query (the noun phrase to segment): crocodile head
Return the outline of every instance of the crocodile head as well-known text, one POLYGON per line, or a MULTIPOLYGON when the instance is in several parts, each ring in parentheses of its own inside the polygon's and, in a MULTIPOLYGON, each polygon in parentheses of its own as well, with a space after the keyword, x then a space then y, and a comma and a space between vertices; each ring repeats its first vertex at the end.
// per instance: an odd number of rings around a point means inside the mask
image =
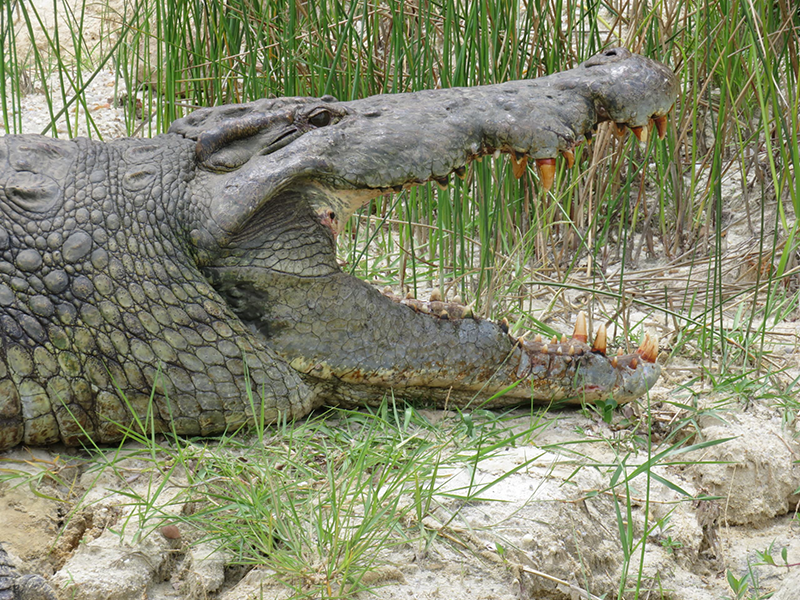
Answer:
POLYGON ((377 196, 432 180, 444 184, 452 172, 462 176, 469 161, 500 152, 511 153, 519 175, 530 158, 537 162, 544 187, 551 185, 557 155, 571 159, 573 147, 590 137, 599 122, 610 121, 630 127, 642 140, 653 123, 661 137, 679 87, 675 75, 661 64, 619 48, 604 51, 574 69, 547 77, 472 88, 442 89, 340 102, 331 97, 266 99, 247 104, 200 110, 174 123, 170 131, 196 142, 197 175, 190 184, 191 220, 186 227, 193 254, 208 280, 259 338, 299 371, 323 400, 347 402, 378 398, 391 388, 399 396, 452 401, 491 397, 506 389, 505 401, 611 398, 625 401, 645 394, 660 374, 651 340, 635 354, 606 358, 604 342, 587 345, 585 331, 578 327, 572 341, 512 340, 501 325, 461 316, 462 309, 446 303, 400 302, 341 272, 335 260, 335 236, 353 212, 377 196))

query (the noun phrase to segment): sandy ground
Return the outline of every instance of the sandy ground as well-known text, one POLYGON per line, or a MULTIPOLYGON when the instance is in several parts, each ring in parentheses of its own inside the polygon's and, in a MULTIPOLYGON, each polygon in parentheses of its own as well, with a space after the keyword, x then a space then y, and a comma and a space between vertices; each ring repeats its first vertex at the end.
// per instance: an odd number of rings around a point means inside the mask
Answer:
MULTIPOLYGON (((540 458, 491 489, 492 498, 464 506, 447 504, 425 524, 441 531, 425 554, 410 546, 384 550, 385 565, 374 574, 374 598, 560 599, 585 598, 585 591, 616 597, 624 563, 618 536, 613 498, 606 492, 587 499, 587 491, 606 489, 610 472, 575 465, 574 458, 549 450, 549 445, 596 439, 595 443, 581 443, 585 463, 614 464, 618 428, 573 410, 552 414, 553 422, 531 444, 511 448, 480 464, 478 473, 454 472, 450 483, 455 487, 471 476, 489 482, 536 455, 540 458), (450 543, 453 536, 463 541, 463 548, 450 543), (460 515, 448 524, 450 514, 460 515)), ((778 562, 784 549, 790 563, 800 562, 800 525, 796 516, 800 478, 796 422, 763 402, 755 402, 721 411, 720 418, 702 417, 695 424, 695 442, 731 438, 727 442, 678 457, 653 472, 691 494, 719 495, 718 501, 688 502, 672 488, 652 480, 647 504, 643 475, 631 482, 634 500, 631 525, 640 537, 644 526, 669 515, 663 528, 655 527, 628 569, 631 574, 640 570, 654 593, 640 597, 691 600, 720 599, 733 596, 725 576, 729 571, 739 578, 750 572, 756 574, 760 591, 780 600, 800 599, 798 569, 763 564, 763 553, 769 549, 778 562)), ((120 487, 111 474, 99 479, 83 471, 77 450, 61 448, 31 450, 20 448, 0 454, 0 467, 39 473, 46 466, 72 485, 69 490, 45 480, 38 485, 0 486, 0 539, 22 572, 42 573, 60 590, 61 598, 114 599, 218 598, 228 600, 292 597, 287 589, 273 582, 269 561, 251 570, 226 567, 226 557, 205 546, 193 546, 190 539, 168 539, 158 532, 139 540, 134 526, 118 536, 119 524, 129 515, 123 498, 108 491, 120 487), (83 507, 67 521, 76 499, 85 494, 83 507)), ((663 436, 688 414, 672 404, 681 401, 680 387, 698 363, 672 360, 651 396, 657 436, 663 436)), ((89 111, 103 137, 110 138, 124 134, 124 115, 114 102, 114 76, 109 70, 96 79, 88 90, 89 111)), ((24 131, 38 134, 50 121, 42 95, 34 91, 23 100, 24 131)), ((798 364, 796 327, 786 322, 781 330, 796 341, 783 358, 794 367, 798 364)), ((642 464, 648 457, 641 449, 629 448, 628 465, 642 464)), ((730 235, 728 243, 748 243, 749 235, 742 226, 730 235)), ((86 120, 73 111, 70 118, 82 128, 86 120)), ((521 411, 519 419, 523 428, 530 415, 521 411)), ((67 131, 63 118, 57 127, 62 134, 67 131)), ((625 410, 645 410, 642 403, 625 410)))
MULTIPOLYGON (((484 501, 463 505, 451 500, 426 517, 425 526, 440 532, 424 553, 409 545, 382 551, 382 566, 373 574, 377 598, 581 598, 581 590, 615 595, 623 566, 613 498, 607 491, 593 496, 590 491, 606 490, 612 470, 578 465, 614 465, 621 431, 614 426, 571 410, 549 415, 552 421, 530 444, 509 448, 480 463, 478 471, 453 470, 447 485, 457 489, 472 478, 477 484, 492 481, 528 461, 526 466, 486 492, 484 501), (582 459, 553 449, 569 447, 569 442, 579 442, 582 459)), ((639 552, 628 570, 636 574, 641 559, 645 585, 662 593, 646 597, 682 600, 722 599, 731 594, 726 577, 729 570, 739 578, 750 570, 757 574, 760 592, 782 591, 785 598, 793 598, 792 569, 766 565, 759 553, 770 552, 780 564, 783 549, 792 563, 800 554, 800 532, 795 514, 800 476, 796 432, 767 407, 754 405, 747 410, 725 413, 725 421, 705 416, 698 423, 697 441, 731 438, 728 442, 672 458, 669 466, 656 466, 652 472, 671 483, 672 489, 652 479, 645 515, 646 482, 643 475, 631 480, 633 532, 640 537, 647 515, 650 528, 643 557, 639 552), (721 499, 692 503, 675 491, 676 486, 693 495, 704 492, 721 499), (652 526, 669 514, 663 527, 652 526)), ((291 598, 291 592, 272 580, 269 560, 252 570, 226 568, 226 557, 209 546, 191 544, 191 534, 180 540, 168 539, 157 530, 141 540, 129 521, 123 536, 118 533, 129 512, 125 498, 112 491, 124 487, 115 474, 83 471, 75 451, 58 448, 31 450, 19 448, 2 455, 4 466, 38 472, 44 464, 70 483, 70 489, 46 481, 35 487, 0 488, 0 537, 22 571, 44 573, 65 598, 106 599, 147 598, 153 600, 173 598, 291 598), (85 492, 82 509, 65 521, 76 497, 85 492)), ((671 388, 661 384, 654 391, 654 431, 667 432, 679 413, 658 402, 671 388)), ((645 452, 628 447, 630 468, 647 460, 645 452)), ((519 413, 519 428, 530 426, 530 414, 519 413)), ((139 492, 145 495, 148 482, 143 479, 139 492)))

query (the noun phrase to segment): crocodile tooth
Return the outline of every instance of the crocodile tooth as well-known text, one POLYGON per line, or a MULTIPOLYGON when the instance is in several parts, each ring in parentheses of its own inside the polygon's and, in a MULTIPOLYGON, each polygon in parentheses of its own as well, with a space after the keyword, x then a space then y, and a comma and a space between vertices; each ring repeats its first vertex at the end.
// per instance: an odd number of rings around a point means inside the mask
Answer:
POLYGON ((605 355, 607 350, 607 334, 605 325, 604 323, 599 326, 592 348, 592 351, 600 353, 605 355))
POLYGON ((580 311, 576 319, 574 330, 572 336, 573 339, 586 343, 588 339, 588 335, 586 319, 586 315, 584 311, 580 311))
POLYGON ((454 172, 459 178, 459 179, 464 180, 466 176, 466 168, 465 166, 455 167, 454 172))
POLYGON ((393 192, 398 193, 402 192, 403 190, 403 185, 394 185, 396 186, 392 186, 392 188, 393 192))
POLYGON ((640 355, 643 360, 652 363, 656 362, 658 350, 658 344, 655 338, 651 337, 649 333, 645 333, 644 339, 636 352, 640 355))
POLYGON ((453 297, 452 302, 455 304, 463 305, 463 303, 462 299, 460 295, 457 295, 453 297))
POLYGON ((568 168, 572 168, 574 164, 575 159, 574 152, 571 150, 562 150, 561 153, 565 158, 567 160, 567 164, 568 168))
POLYGON ((449 320, 450 316, 447 310, 446 309, 442 309, 438 316, 443 319, 448 320, 449 320))
POLYGON ((573 355, 575 354, 575 347, 571 344, 570 343, 568 350, 568 355, 572 356, 573 355))
POLYGON ((621 347, 617 349, 617 356, 623 356, 624 353, 622 348, 621 347))
POLYGON ((509 327, 509 322, 507 318, 503 316, 503 318, 500 322, 500 326, 504 333, 508 333, 509 327))
POLYGON ((534 339, 535 342, 541 344, 543 341, 541 334, 537 334, 534 339))
POLYGON ((634 370, 637 368, 638 364, 638 359, 635 357, 631 359, 629 363, 630 368, 634 370))
POLYGON ((500 149, 495 149, 493 153, 493 157, 495 160, 499 158, 501 154, 501 153, 500 149))
POLYGON ((441 302, 442 300, 442 296, 440 291, 437 287, 431 292, 430 301, 433 302, 441 302))
POLYGON ((550 342, 553 345, 557 345, 558 343, 558 339, 556 335, 553 335, 553 336, 550 342))
POLYGON ((541 351, 543 354, 547 354, 549 353, 549 349, 547 345, 544 345, 541 350, 541 351))
POLYGON ((447 176, 443 176, 445 177, 435 177, 433 178, 435 182, 436 182, 440 189, 445 190, 446 190, 448 186, 449 180, 447 176))
POLYGON ((462 309, 461 316, 462 319, 468 318, 472 318, 474 319, 476 318, 474 314, 473 304, 470 304, 462 309))
POLYGON ((617 137, 624 138, 626 134, 626 125, 623 123, 614 123, 612 127, 613 131, 617 137))
POLYGON ((664 139, 666 135, 667 125, 667 119, 666 115, 654 118, 655 123, 659 139, 664 139))
POLYGON ((410 291, 406 293, 405 299, 410 300, 416 299, 415 298, 413 292, 410 291))
POLYGON ((568 340, 565 334, 562 334, 561 338, 560 340, 561 344, 566 344, 568 340))
POLYGON ((536 163, 539 169, 542 187, 543 187, 546 193, 551 189, 555 178, 555 158, 542 158, 536 159, 536 163))
POLYGON ((640 126, 638 127, 632 127, 630 128, 641 144, 646 144, 648 137, 648 128, 640 126))
POLYGON ((611 361, 611 363, 612 367, 617 368, 618 364, 618 362, 617 357, 614 357, 611 361))
POLYGON ((516 179, 520 179, 525 173, 528 159, 526 155, 522 155, 522 156, 518 158, 516 152, 512 151, 511 154, 512 167, 512 171, 516 179))
POLYGON ((392 288, 388 285, 384 287, 382 291, 382 294, 386 296, 390 296, 393 295, 392 288))
POLYGON ((559 355, 560 355, 564 352, 563 351, 561 346, 557 346, 555 350, 555 353, 559 355))

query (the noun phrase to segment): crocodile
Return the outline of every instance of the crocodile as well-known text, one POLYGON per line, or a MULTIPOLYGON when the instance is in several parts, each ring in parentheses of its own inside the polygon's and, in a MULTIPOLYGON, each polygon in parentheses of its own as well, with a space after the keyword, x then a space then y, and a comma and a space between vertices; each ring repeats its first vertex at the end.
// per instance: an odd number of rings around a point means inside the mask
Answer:
POLYGON ((57 594, 46 580, 38 575, 21 575, 14 566, 9 556, 0 543, 0 600, 58 600, 57 594))
POLYGON ((456 301, 393 298, 341 270, 335 255, 336 236, 354 211, 378 196, 430 181, 445 184, 450 173, 463 176, 470 161, 508 152, 518 176, 535 160, 544 189, 552 185, 556 156, 572 161, 575 145, 587 141, 604 120, 629 128, 643 141, 653 129, 662 138, 678 89, 677 77, 666 66, 618 47, 601 52, 573 69, 544 77, 484 86, 430 90, 341 101, 329 96, 277 98, 197 110, 175 121, 166 133, 150 139, 60 140, 30 134, 0 137, 0 451, 19 445, 113 443, 132 423, 149 423, 150 429, 201 437, 234 430, 258 417, 267 422, 300 418, 322 405, 360 405, 378 402, 387 396, 444 405, 504 406, 526 402, 630 400, 643 396, 659 377, 656 342, 650 337, 630 354, 607 353, 604 328, 593 341, 581 318, 571 339, 515 339, 501 323, 475 317, 456 301))

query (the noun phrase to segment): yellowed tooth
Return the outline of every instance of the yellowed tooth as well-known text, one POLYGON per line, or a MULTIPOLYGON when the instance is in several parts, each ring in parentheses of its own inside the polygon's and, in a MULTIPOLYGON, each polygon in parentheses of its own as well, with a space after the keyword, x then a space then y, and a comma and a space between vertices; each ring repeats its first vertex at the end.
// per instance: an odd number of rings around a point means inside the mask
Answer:
POLYGON ((605 355, 607 350, 607 334, 605 325, 604 323, 599 326, 592 348, 592 351, 600 353, 605 355))
POLYGON ((501 153, 500 149, 495 149, 493 153, 493 157, 495 160, 499 158, 501 154, 501 153))
POLYGON ((573 339, 586 343, 588 339, 587 323, 586 319, 586 315, 584 311, 580 311, 576 319, 574 330, 572 335, 573 339))
POLYGON ((558 339, 556 335, 555 334, 552 338, 550 343, 553 345, 557 345, 558 343, 558 339))
POLYGON ((449 181, 447 177, 446 176, 444 177, 438 177, 434 178, 434 180, 437 184, 440 189, 442 190, 446 190, 448 186, 449 181))
POLYGON ((574 355, 575 353, 575 349, 573 345, 571 343, 568 349, 568 355, 574 355))
POLYGON ((640 127, 632 127, 630 128, 641 144, 646 144, 648 137, 648 128, 639 126, 640 127))
POLYGON ((537 334, 534 339, 534 342, 541 344, 543 341, 541 334, 537 334))
POLYGON ((516 153, 512 151, 511 155, 512 167, 512 171, 516 179, 520 179, 525 173, 527 165, 527 156, 523 155, 518 159, 516 153))
POLYGON ((410 300, 411 300, 415 299, 414 293, 410 291, 406 294, 405 299, 410 300))
POLYGON ((651 337, 649 333, 645 333, 644 339, 636 352, 646 361, 652 363, 656 362, 658 353, 658 344, 655 338, 651 337))
POLYGON ((663 140, 666 136, 667 124, 667 119, 666 115, 654 118, 654 121, 656 126, 657 132, 659 139, 663 140))
POLYGON ((455 167, 454 172, 459 178, 459 179, 464 180, 466 176, 466 168, 465 166, 455 167))
POLYGON ((575 160, 574 152, 571 150, 565 150, 561 151, 561 153, 565 158, 567 160, 567 164, 568 168, 572 168, 574 164, 575 160))
POLYGON ((542 158, 536 159, 536 163, 539 169, 542 187, 543 187, 546 193, 551 189, 555 178, 555 158, 542 158))
POLYGON ((430 297, 430 301, 433 302, 437 302, 435 301, 441 302, 442 300, 442 296, 440 291, 438 288, 434 288, 432 292, 430 297))
POLYGON ((611 363, 612 367, 616 368, 618 365, 618 361, 616 356, 612 359, 611 363))
POLYGON ((453 297, 452 302, 459 305, 463 304, 463 301, 460 295, 457 295, 453 297))
POLYGON ((624 138, 626 134, 627 126, 623 123, 614 123, 612 129, 617 137, 624 138))

